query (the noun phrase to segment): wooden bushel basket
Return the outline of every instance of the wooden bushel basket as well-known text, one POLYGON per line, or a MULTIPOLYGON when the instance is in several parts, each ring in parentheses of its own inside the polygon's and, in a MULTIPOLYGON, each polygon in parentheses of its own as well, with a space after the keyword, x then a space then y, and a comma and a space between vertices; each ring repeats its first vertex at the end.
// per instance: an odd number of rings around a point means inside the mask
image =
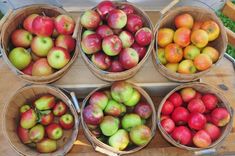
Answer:
POLYGON ((41 84, 50 83, 55 81, 61 78, 69 69, 77 57, 79 52, 77 47, 75 47, 75 49, 68 64, 66 66, 52 74, 47 76, 32 76, 24 74, 23 72, 19 70, 9 61, 8 56, 8 55, 10 51, 9 44, 10 46, 11 35, 14 30, 18 28, 18 26, 22 24, 23 20, 28 16, 34 13, 40 14, 44 13, 46 15, 50 17, 54 17, 59 15, 62 14, 69 14, 63 9, 55 6, 39 4, 34 4, 36 5, 31 5, 17 10, 10 14, 8 18, 5 22, 2 27, 1 36, 1 40, 2 54, 5 61, 11 70, 19 77, 29 82, 37 84, 41 84))
POLYGON ((16 91, 16 92, 11 98, 8 103, 5 104, 3 116, 3 130, 4 136, 8 141, 10 145, 18 154, 23 155, 33 156, 34 155, 54 155, 52 156, 64 155, 71 149, 74 143, 77 138, 79 127, 79 125, 80 119, 74 106, 71 100, 59 89, 58 88, 46 85, 30 85, 22 88, 16 91), (52 153, 44 154, 37 152, 36 149, 31 148, 28 146, 23 144, 20 140, 17 134, 17 127, 19 120, 19 108, 26 103, 35 99, 41 95, 43 95, 44 94, 50 94, 61 100, 66 104, 70 111, 70 112, 74 117, 74 121, 75 123, 73 129, 69 130, 64 130, 64 132, 63 137, 59 140, 57 141, 57 145, 58 147, 56 151, 52 153))
POLYGON ((171 28, 175 29, 174 24, 174 18, 178 15, 185 13, 188 13, 192 15, 195 21, 201 21, 212 20, 216 22, 220 28, 220 33, 219 37, 215 40, 209 43, 208 45, 213 47, 218 50, 220 54, 219 58, 209 69, 192 74, 182 74, 171 71, 168 69, 162 64, 160 62, 157 56, 157 51, 158 49, 157 40, 155 44, 156 52, 153 53, 153 62, 157 70, 163 75, 169 79, 174 81, 181 82, 188 82, 197 80, 202 76, 209 72, 211 70, 220 62, 223 57, 227 47, 227 43, 228 41, 225 29, 223 25, 220 20, 212 10, 200 7, 186 6, 181 6, 183 7, 178 7, 173 9, 166 13, 166 14, 162 19, 160 23, 159 27, 156 28, 156 36, 157 38, 158 29, 165 27, 171 28))
MULTIPOLYGON (((133 153, 138 151, 144 148, 147 144, 145 145, 128 149, 126 149, 123 151, 121 151, 117 150, 106 144, 97 139, 91 132, 87 126, 87 125, 84 120, 82 114, 84 109, 88 103, 90 97, 94 92, 103 90, 110 89, 111 85, 112 84, 108 84, 98 88, 91 92, 83 101, 83 103, 81 109, 81 122, 83 129, 84 132, 87 138, 95 150, 96 151, 102 153, 106 155, 112 156, 116 156, 121 155, 133 153)), ((140 87, 135 85, 131 83, 134 88, 139 91, 139 92, 142 96, 142 101, 146 101, 151 106, 152 110, 152 114, 150 118, 148 119, 146 123, 148 127, 150 127, 152 135, 151 140, 152 140, 155 135, 156 131, 156 112, 154 104, 152 101, 152 100, 145 90, 140 87)))
MULTIPOLYGON (((106 81, 115 81, 124 80, 133 77, 139 70, 143 65, 146 60, 147 60, 149 56, 152 51, 154 44, 154 38, 148 47, 147 50, 146 54, 142 60, 134 67, 128 70, 127 70, 120 72, 111 72, 102 70, 95 66, 85 53, 83 51, 81 47, 82 34, 84 30, 84 29, 79 21, 78 36, 77 45, 80 47, 81 55, 86 64, 91 72, 94 74, 99 78, 106 81)), ((121 5, 126 4, 130 5, 134 7, 136 13, 141 16, 143 20, 144 26, 149 27, 152 32, 154 32, 152 23, 147 14, 139 8, 132 4, 127 2, 114 2, 116 6, 120 6, 121 5)), ((96 7, 92 9, 95 10, 96 8, 96 7)))
POLYGON ((229 103, 225 97, 220 93, 220 91, 213 87, 209 85, 204 83, 195 82, 193 83, 189 83, 181 85, 177 87, 167 94, 161 102, 158 108, 157 115, 157 124, 162 135, 165 139, 173 145, 180 148, 192 151, 197 155, 205 154, 207 153, 208 154, 216 152, 216 150, 215 148, 219 146, 223 142, 226 137, 230 132, 232 130, 233 116, 233 111, 232 107, 230 107, 229 103), (161 112, 163 105, 170 95, 177 91, 187 87, 191 87, 200 92, 205 93, 211 93, 217 96, 218 98, 218 105, 227 109, 230 115, 230 120, 228 124, 224 127, 222 129, 220 138, 219 138, 215 141, 207 148, 203 148, 191 147, 183 145, 175 141, 164 129, 161 125, 161 121, 160 116, 161 116, 161 112))

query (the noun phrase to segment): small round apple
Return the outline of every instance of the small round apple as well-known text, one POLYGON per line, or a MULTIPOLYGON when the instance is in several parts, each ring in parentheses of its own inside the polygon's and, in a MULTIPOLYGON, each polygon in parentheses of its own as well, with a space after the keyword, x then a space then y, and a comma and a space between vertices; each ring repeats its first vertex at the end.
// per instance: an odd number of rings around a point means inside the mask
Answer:
POLYGON ((67 114, 62 115, 59 120, 59 123, 62 128, 68 130, 68 129, 72 129, 74 125, 74 118, 71 114, 67 113, 67 114))
POLYGON ((48 125, 45 130, 46 130, 46 131, 48 138, 55 140, 56 140, 60 139, 63 135, 63 131, 60 125, 56 123, 51 123, 53 124, 48 125))
POLYGON ((176 127, 171 134, 172 138, 178 143, 182 144, 183 145, 187 145, 191 144, 192 140, 192 135, 189 129, 190 128, 188 128, 184 126, 178 126, 180 127, 176 127))
POLYGON ((114 100, 109 100, 107 105, 104 110, 105 114, 110 115, 116 117, 120 116, 120 114, 121 116, 123 112, 123 108, 122 105, 114 100))
POLYGON ((100 2, 97 6, 97 11, 104 20, 106 16, 111 10, 115 9, 114 3, 110 1, 104 1, 100 2))
POLYGON ((109 69, 109 72, 119 72, 124 71, 124 69, 121 64, 118 60, 113 60, 111 63, 111 65, 109 69))
POLYGON ((135 39, 137 43, 143 46, 146 46, 150 44, 153 38, 153 36, 152 32, 149 28, 145 27, 144 27, 140 29, 136 32, 135 37, 135 39))
POLYGON ((152 109, 150 105, 146 102, 139 102, 135 107, 134 112, 139 115, 142 119, 148 119, 152 114, 152 109))
POLYGON ((138 31, 139 29, 143 27, 143 22, 142 18, 138 15, 134 14, 128 14, 127 19, 127 24, 126 29, 131 32, 134 33, 138 31))
POLYGON ((55 42, 55 46, 57 47, 61 47, 66 49, 70 52, 72 52, 74 50, 76 43, 74 39, 73 40, 72 36, 68 35, 60 35, 56 38, 55 42))
POLYGON ((171 116, 171 117, 176 124, 177 125, 185 125, 188 121, 190 114, 188 110, 186 108, 182 107, 176 107, 173 112, 171 116))
POLYGON ((50 65, 49 66, 48 62, 46 58, 42 58, 38 60, 34 63, 32 70, 32 76, 46 76, 52 74, 54 71, 50 65))
POLYGON ((202 96, 202 100, 207 110, 211 110, 215 109, 218 103, 218 99, 215 95, 210 93, 207 93, 202 96))
POLYGON ((51 153, 57 150, 57 145, 56 141, 51 139, 45 138, 40 142, 36 143, 36 148, 38 152, 43 153, 51 153))
POLYGON ((118 131, 120 122, 119 119, 112 116, 105 116, 103 120, 100 124, 100 128, 102 132, 105 136, 111 136, 118 131))
POLYGON ((29 15, 23 22, 23 25, 24 29, 25 29, 30 32, 33 33, 32 22, 33 24, 34 19, 38 16, 40 15, 37 14, 33 14, 29 15))
POLYGON ((92 10, 87 10, 81 17, 80 21, 81 21, 82 26, 86 28, 91 30, 96 29, 99 25, 101 20, 100 16, 96 11, 92 10))
POLYGON ((82 50, 87 54, 92 54, 97 52, 101 50, 101 36, 97 34, 92 34, 88 35, 84 38, 82 39, 81 44, 82 50))
POLYGON ((211 143, 212 142, 210 137, 208 133, 204 130, 201 130, 199 131, 195 134, 193 138, 193 142, 196 147, 205 148, 207 148, 211 143))
POLYGON ((66 104, 64 102, 60 101, 59 102, 58 101, 54 107, 53 106, 53 110, 52 110, 54 115, 57 116, 61 116, 65 114, 67 110, 68 109, 66 104))
POLYGON ((112 98, 118 102, 122 103, 129 100, 132 94, 134 89, 133 88, 131 84, 127 82, 123 81, 116 81, 118 82, 114 82, 111 87, 111 94, 112 98))
POLYGON ((203 129, 207 121, 205 116, 203 114, 196 112, 192 113, 191 113, 188 120, 188 124, 190 128, 195 130, 199 130, 203 129))
POLYGON ((129 140, 128 132, 123 129, 119 129, 115 134, 111 136, 108 140, 109 145, 114 148, 118 150, 124 150, 128 145, 130 141, 129 140))
POLYGON ((174 108, 174 105, 172 104, 173 103, 168 100, 166 100, 162 107, 161 114, 165 115, 169 115, 173 112, 174 108))
POLYGON ((27 111, 31 108, 28 104, 25 104, 20 107, 20 112, 21 114, 27 111))
POLYGON ((147 48, 144 46, 142 46, 136 43, 134 43, 133 45, 132 43, 131 49, 132 47, 135 51, 136 49, 137 54, 138 52, 139 58, 140 60, 144 58, 147 52, 147 48))
POLYGON ((60 69, 64 67, 70 60, 70 56, 69 52, 65 49, 60 47, 55 47, 51 49, 48 54, 47 59, 50 66, 56 69, 60 69))
POLYGON ((109 55, 110 56, 115 56, 119 54, 121 52, 123 44, 122 46, 122 42, 119 37, 115 35, 110 35, 112 36, 105 37, 102 42, 102 48, 105 54, 109 55))
POLYGON ((127 114, 123 117, 121 122, 122 126, 125 130, 129 131, 134 127, 140 125, 141 125, 141 119, 139 115, 132 113, 131 114, 127 114))
POLYGON ((102 70, 107 70, 111 65, 111 60, 110 56, 107 55, 102 52, 98 52, 94 54, 93 54, 91 58, 91 59, 95 66, 102 70))
POLYGON ((217 126, 222 127, 228 124, 230 120, 230 115, 226 108, 219 107, 221 108, 216 108, 212 111, 211 115, 212 123, 216 125, 217 126))
POLYGON ((183 100, 181 96, 178 92, 174 92, 176 93, 171 94, 168 99, 168 101, 169 101, 176 107, 181 106, 183 104, 183 100))
POLYGON ((115 10, 111 10, 109 13, 108 17, 107 22, 110 27, 114 29, 121 29, 125 27, 127 23, 127 16, 124 11, 117 9, 113 9, 115 10))
POLYGON ((41 141, 44 137, 45 135, 45 131, 44 126, 40 125, 42 124, 38 124, 36 125, 30 129, 29 134, 30 140, 31 140, 36 143, 41 141))
POLYGON ((48 53, 54 45, 52 38, 48 37, 37 36, 35 37, 34 37, 31 44, 31 48, 33 53, 40 57, 46 57, 48 53))
POLYGON ((137 52, 132 48, 127 48, 123 49, 119 55, 119 60, 122 65, 125 69, 130 69, 137 65, 139 61, 139 56, 137 52))
POLYGON ((15 47, 21 47, 26 48, 30 47, 30 45, 32 41, 33 37, 31 33, 23 29, 19 29, 15 30, 11 35, 11 39, 12 43, 15 47))
POLYGON ((130 32, 126 31, 122 31, 119 35, 119 39, 120 38, 122 42, 123 48, 127 48, 131 47, 131 46, 134 42, 134 37, 130 32))
POLYGON ((21 141, 25 144, 31 143, 32 141, 29 136, 29 129, 25 129, 23 128, 19 125, 17 128, 17 133, 21 141))
POLYGON ((46 114, 42 114, 40 123, 43 125, 50 125, 48 124, 52 123, 53 119, 54 121, 54 116, 52 112, 50 110, 50 112, 46 114))
POLYGON ((52 35, 52 34, 54 30, 54 22, 52 18, 45 16, 38 16, 33 20, 32 27, 33 31, 36 35, 41 36, 47 37, 52 35))
POLYGON ((130 138, 133 143, 139 146, 142 146, 146 144, 151 140, 152 134, 150 128, 144 125, 138 125, 131 129, 130 134, 130 138))
POLYGON ((55 21, 55 27, 58 33, 60 34, 67 35, 71 35, 73 32, 75 27, 75 23, 73 19, 70 17, 66 15, 60 15, 56 17, 54 21, 55 21))
POLYGON ((87 124, 96 125, 100 124, 103 119, 104 113, 103 115, 103 111, 100 107, 93 105, 90 105, 86 106, 84 110, 82 115, 83 115, 84 120, 86 123, 87 124))
POLYGON ((126 13, 127 15, 131 14, 134 14, 135 11, 133 6, 128 4, 124 4, 120 6, 120 9, 126 13))
POLYGON ((92 94, 89 100, 89 104, 91 105, 95 105, 99 106, 102 110, 104 110, 108 103, 109 98, 108 97, 104 92, 96 91, 96 92, 92 94))
POLYGON ((169 118, 161 120, 161 125, 164 129, 166 132, 170 134, 175 128, 175 124, 173 120, 169 118))
POLYGON ((96 33, 102 37, 103 38, 105 38, 106 37, 114 34, 113 31, 109 26, 105 25, 101 25, 96 29, 96 33))
POLYGON ((27 67, 22 70, 23 73, 28 75, 32 75, 32 71, 34 62, 32 61, 27 67))

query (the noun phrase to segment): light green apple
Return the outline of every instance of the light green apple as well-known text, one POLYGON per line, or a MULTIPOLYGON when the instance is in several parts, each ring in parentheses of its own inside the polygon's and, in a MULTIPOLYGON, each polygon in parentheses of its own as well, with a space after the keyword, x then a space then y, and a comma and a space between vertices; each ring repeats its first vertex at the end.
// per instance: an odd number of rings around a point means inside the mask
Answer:
POLYGON ((32 58, 31 57, 30 53, 25 49, 21 47, 16 47, 18 48, 15 48, 10 52, 9 57, 10 62, 18 69, 21 70, 27 67, 30 63, 32 58))
POLYGON ((38 56, 43 57, 47 56, 48 53, 53 46, 54 45, 53 42, 52 38, 49 37, 37 36, 35 37, 34 37, 32 42, 31 44, 31 48, 33 52, 34 53, 38 56))
POLYGON ((118 150, 123 150, 127 147, 129 143, 129 139, 128 132, 123 129, 119 129, 116 133, 109 138, 108 142, 110 146, 118 150))
POLYGON ((139 92, 135 89, 134 88, 131 98, 129 100, 124 102, 125 105, 128 106, 135 106, 140 100, 141 96, 139 92))
POLYGON ((131 114, 127 114, 123 117, 121 122, 122 126, 125 130, 129 131, 134 127, 138 125, 141 125, 142 124, 140 116, 136 114, 132 113, 131 114))
POLYGON ((102 132, 105 136, 112 136, 119 128, 119 119, 111 116, 105 116, 100 124, 100 128, 102 132))

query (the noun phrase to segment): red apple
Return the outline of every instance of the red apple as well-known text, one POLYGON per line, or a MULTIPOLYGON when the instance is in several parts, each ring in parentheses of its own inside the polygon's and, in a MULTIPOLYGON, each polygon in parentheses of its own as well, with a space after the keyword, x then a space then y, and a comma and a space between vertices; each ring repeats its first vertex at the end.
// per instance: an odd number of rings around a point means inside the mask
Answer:
POLYGON ((151 42, 153 38, 153 36, 152 32, 149 28, 145 27, 144 27, 140 29, 136 32, 135 37, 136 42, 140 45, 145 46, 149 45, 151 42))
POLYGON ((110 56, 107 55, 102 52, 98 52, 98 53, 93 54, 91 58, 91 59, 95 66, 102 70, 107 70, 111 65, 111 60, 110 56))
POLYGON ((177 125, 183 125, 187 123, 190 115, 188 110, 186 108, 182 107, 176 107, 173 112, 171 116, 171 117, 176 124, 177 125))
POLYGON ((32 73, 33 76, 46 76, 52 74, 54 71, 50 65, 49 66, 48 62, 46 58, 42 58, 38 60, 33 64, 32 73))
POLYGON ((177 92, 173 93, 173 94, 169 96, 168 101, 169 101, 176 107, 180 106, 184 103, 183 102, 181 95, 177 92))
POLYGON ((111 65, 109 69, 110 72, 119 72, 124 71, 124 69, 121 64, 118 60, 113 60, 111 63, 111 65))
POLYGON ((143 27, 143 22, 142 18, 138 15, 134 14, 128 14, 127 19, 127 24, 126 29, 131 32, 134 33, 138 31, 139 29, 143 27))
POLYGON ((67 35, 71 35, 73 32, 75 27, 75 23, 73 19, 70 17, 66 15, 60 15, 56 17, 55 20, 55 27, 58 33, 60 34, 67 35))
POLYGON ((189 127, 195 130, 199 130, 203 129, 207 121, 206 122, 206 118, 203 114, 196 112, 191 114, 190 115, 188 121, 188 123, 189 127))
POLYGON ((211 123, 207 123, 204 128, 204 130, 208 133, 211 138, 212 142, 213 141, 217 140, 220 136, 221 135, 221 131, 220 128, 219 128, 213 124, 211 123))
POLYGON ((74 125, 74 119, 72 115, 67 113, 67 114, 62 115, 59 120, 59 123, 62 128, 67 130, 72 128, 74 125))
POLYGON ((201 99, 202 98, 202 94, 198 92, 196 92, 196 94, 194 98, 197 99, 201 99))
POLYGON ((134 37, 130 32, 126 31, 122 31, 119 35, 119 39, 120 38, 122 42, 123 48, 127 48, 131 47, 131 46, 134 42, 134 37))
POLYGON ((54 121, 54 116, 52 112, 51 111, 49 112, 45 113, 47 114, 42 114, 40 123, 43 125, 50 125, 48 124, 52 123, 53 119, 54 121))
POLYGON ((176 127, 172 133, 171 135, 174 140, 178 143, 182 144, 183 145, 189 145, 192 141, 192 136, 191 132, 187 127, 183 126, 178 126, 180 127, 176 127))
POLYGON ((103 38, 105 38, 106 37, 114 34, 113 31, 109 26, 105 25, 101 25, 96 29, 96 33, 102 37, 103 38))
POLYGON ((151 107, 148 103, 144 102, 139 102, 135 107, 134 112, 139 115, 142 119, 147 119, 151 116, 152 112, 152 108, 151 107))
POLYGON ((230 115, 226 108, 219 107, 221 108, 215 108, 211 113, 211 115, 212 123, 216 125, 217 126, 222 127, 226 125, 230 120, 230 115))
POLYGON ((34 62, 32 61, 27 67, 22 70, 23 73, 28 75, 32 75, 32 71, 34 62))
POLYGON ((110 27, 114 29, 121 29, 125 27, 127 23, 127 15, 122 10, 116 9, 114 9, 110 11, 107 18, 107 22, 110 27))
POLYGON ((11 38, 12 44, 16 47, 21 47, 26 48, 30 47, 30 45, 32 41, 33 37, 31 33, 23 29, 18 29, 12 32, 14 33, 11 34, 11 38))
POLYGON ((161 121, 165 119, 167 119, 171 117, 168 115, 161 115, 160 118, 161 121))
POLYGON ((23 22, 23 25, 24 29, 25 29, 31 33, 35 33, 33 31, 32 24, 34 20, 37 16, 40 16, 37 14, 33 14, 29 15, 23 22))
POLYGON ((112 36, 105 37, 102 42, 102 48, 104 52, 105 53, 110 56, 115 56, 119 54, 121 52, 122 48, 122 42, 119 37, 115 35, 110 35, 112 36))
POLYGON ((167 99, 163 105, 161 112, 161 114, 165 115, 169 115, 173 112, 174 108, 174 105, 169 101, 167 99))
POLYGON ((74 39, 73 40, 72 36, 68 35, 60 35, 56 38, 55 42, 55 46, 57 47, 61 47, 66 49, 67 50, 69 51, 67 52, 72 52, 74 50, 76 43, 74 39))
POLYGON ((56 140, 60 139, 63 135, 63 131, 60 125, 56 123, 51 123, 53 124, 48 125, 45 130, 46 130, 46 135, 47 133, 48 138, 55 140, 56 140))
MULTIPOLYGON (((87 35, 86 37, 82 39, 81 46, 83 51, 87 54, 92 54, 97 52, 101 50, 101 36, 97 34, 89 34, 91 35, 87 35)), ((110 42, 109 40, 108 42, 110 42)))
POLYGON ((134 7, 132 5, 126 4, 124 4, 120 6, 120 9, 126 13, 127 15, 135 13, 134 12, 134 7))
POLYGON ((95 105, 90 105, 86 106, 84 110, 82 115, 83 115, 84 120, 86 123, 87 124, 96 125, 100 124, 103 119, 103 112, 101 108, 95 105))
POLYGON ((113 3, 114 2, 108 1, 104 1, 100 2, 97 6, 97 11, 104 20, 106 16, 111 10, 115 9, 115 7, 113 3))
POLYGON ((52 18, 45 16, 38 16, 33 20, 32 27, 33 31, 36 35, 41 36, 46 36, 44 37, 51 36, 54 30, 54 22, 52 18))
POLYGON ((142 46, 137 43, 134 43, 134 45, 133 43, 131 47, 136 50, 139 56, 140 61, 143 57, 144 59, 145 54, 146 56, 147 48, 144 46, 142 46))
POLYGON ((53 114, 56 116, 61 116, 66 113, 67 109, 67 106, 64 102, 60 101, 58 102, 57 102, 55 106, 53 108, 53 114))
POLYGON ((86 28, 91 30, 96 29, 99 25, 101 21, 100 15, 95 11, 93 10, 89 10, 85 11, 83 15, 81 17, 80 21, 82 26, 86 28))
POLYGON ((139 61, 139 57, 137 52, 132 48, 126 48, 124 49, 123 49, 119 55, 119 60, 123 67, 123 68, 128 69, 130 69, 137 65, 139 61))
POLYGON ((29 133, 29 129, 25 129, 23 128, 19 125, 17 129, 17 133, 21 141, 25 144, 31 143, 33 141, 30 140, 29 133))
POLYGON ((195 98, 190 101, 189 102, 187 107, 190 112, 193 112, 204 113, 206 109, 204 104, 201 99, 197 99, 195 98))
POLYGON ((208 148, 206 147, 210 146, 211 142, 211 139, 208 133, 204 130, 201 130, 197 132, 196 133, 193 138, 193 142, 196 147, 204 148, 208 148))
POLYGON ((212 109, 216 108, 217 104, 218 104, 218 100, 216 96, 212 94, 208 93, 202 96, 202 100, 207 110, 214 110, 212 109))
POLYGON ((162 120, 161 121, 161 125, 167 133, 171 133, 175 128, 175 124, 173 120, 169 118, 166 119, 162 120))
MULTIPOLYGON (((92 94, 89 100, 89 104, 91 105, 95 105, 99 107, 103 110, 104 110, 108 103, 109 98, 108 97, 105 92, 96 91, 96 92, 92 94)), ((110 94, 109 96, 111 96, 110 94)))

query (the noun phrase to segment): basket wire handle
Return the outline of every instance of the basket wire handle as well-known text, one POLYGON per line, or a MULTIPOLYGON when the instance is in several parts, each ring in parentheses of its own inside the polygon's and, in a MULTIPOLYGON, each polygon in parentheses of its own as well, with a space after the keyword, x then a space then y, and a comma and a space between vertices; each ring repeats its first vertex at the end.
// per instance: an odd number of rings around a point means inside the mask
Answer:
POLYGON ((180 0, 174 0, 171 2, 159 12, 162 14, 164 14, 178 3, 180 0))
POLYGON ((74 31, 72 35, 72 38, 77 39, 79 27, 80 17, 78 15, 76 22, 74 31))
POLYGON ((75 92, 70 92, 71 98, 72 96, 73 103, 75 107, 78 114, 80 113, 80 109, 78 101, 76 97, 75 92))
POLYGON ((98 146, 96 146, 95 149, 95 151, 102 153, 109 156, 119 156, 119 154, 111 152, 111 151, 105 149, 98 146))

